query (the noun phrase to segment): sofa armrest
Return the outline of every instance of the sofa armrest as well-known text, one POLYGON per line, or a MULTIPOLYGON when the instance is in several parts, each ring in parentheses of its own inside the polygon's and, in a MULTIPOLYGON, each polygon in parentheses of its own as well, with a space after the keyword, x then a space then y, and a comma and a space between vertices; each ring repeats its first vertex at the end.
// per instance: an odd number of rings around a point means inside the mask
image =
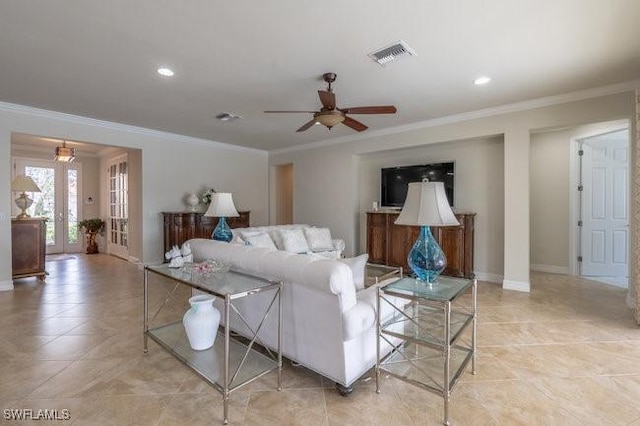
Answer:
POLYGON ((346 341, 350 340, 358 336, 364 332, 375 326, 376 320, 376 313, 374 308, 368 303, 359 300, 355 305, 345 312, 343 314, 343 327, 344 333, 343 340, 346 341))

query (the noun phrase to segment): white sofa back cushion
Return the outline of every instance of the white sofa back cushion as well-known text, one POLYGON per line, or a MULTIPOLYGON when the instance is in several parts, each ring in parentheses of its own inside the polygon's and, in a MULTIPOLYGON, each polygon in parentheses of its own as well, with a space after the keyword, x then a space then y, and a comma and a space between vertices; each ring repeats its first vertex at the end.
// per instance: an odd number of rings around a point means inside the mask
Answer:
POLYGON ((325 251, 334 249, 330 231, 328 228, 324 228, 306 227, 308 228, 303 228, 304 234, 309 246, 310 250, 315 252, 318 251, 325 251))
POLYGON ((193 239, 189 241, 194 257, 194 262, 200 262, 209 259, 214 259, 230 265, 234 269, 254 275, 274 280, 293 283, 303 283, 321 290, 332 293, 338 296, 340 303, 340 309, 343 313, 357 304, 356 293, 351 268, 336 260, 310 255, 289 253, 289 252, 229 243, 205 239, 193 239))
POLYGON ((302 230, 303 229, 297 228, 298 229, 279 230, 278 232, 282 246, 283 250, 293 253, 306 253, 310 250, 306 239, 302 230))

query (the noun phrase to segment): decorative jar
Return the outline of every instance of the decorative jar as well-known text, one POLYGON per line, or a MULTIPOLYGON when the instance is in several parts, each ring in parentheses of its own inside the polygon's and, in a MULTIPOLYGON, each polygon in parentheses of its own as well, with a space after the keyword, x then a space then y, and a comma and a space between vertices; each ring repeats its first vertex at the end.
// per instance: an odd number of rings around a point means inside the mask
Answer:
POLYGON ((191 307, 185 314, 183 318, 183 323, 190 345, 193 350, 205 350, 211 348, 215 341, 220 320, 220 312, 213 305, 214 297, 209 295, 198 295, 190 298, 189 301, 191 307))

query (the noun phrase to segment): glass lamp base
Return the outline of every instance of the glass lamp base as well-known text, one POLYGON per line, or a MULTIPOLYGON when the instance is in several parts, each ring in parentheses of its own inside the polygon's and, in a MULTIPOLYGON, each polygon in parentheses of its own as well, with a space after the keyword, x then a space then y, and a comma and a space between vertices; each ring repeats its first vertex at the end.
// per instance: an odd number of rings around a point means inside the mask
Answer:
POLYGON ((233 236, 232 232, 227 223, 225 217, 219 217, 218 223, 212 234, 212 239, 220 241, 230 242, 233 236))
POLYGON ((411 269, 419 280, 430 282, 434 282, 444 269, 446 265, 446 258, 443 251, 435 240, 428 226, 422 226, 419 237, 409 253, 407 260, 411 269))

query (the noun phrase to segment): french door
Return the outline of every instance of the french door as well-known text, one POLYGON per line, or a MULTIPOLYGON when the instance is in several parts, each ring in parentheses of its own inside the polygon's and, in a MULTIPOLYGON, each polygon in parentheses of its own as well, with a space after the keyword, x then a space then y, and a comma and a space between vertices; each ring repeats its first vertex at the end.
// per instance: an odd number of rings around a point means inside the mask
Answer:
POLYGON ((80 252, 82 248, 82 239, 77 226, 80 210, 82 174, 82 163, 64 163, 52 161, 31 159, 15 159, 14 168, 16 175, 23 174, 31 177, 41 189, 41 193, 33 193, 29 195, 34 201, 32 205, 27 211, 31 217, 47 217, 46 230, 46 254, 80 252))
POLYGON ((109 253, 125 259, 129 258, 128 242, 128 158, 126 154, 109 160, 108 171, 109 213, 108 234, 109 235, 107 244, 109 253))

